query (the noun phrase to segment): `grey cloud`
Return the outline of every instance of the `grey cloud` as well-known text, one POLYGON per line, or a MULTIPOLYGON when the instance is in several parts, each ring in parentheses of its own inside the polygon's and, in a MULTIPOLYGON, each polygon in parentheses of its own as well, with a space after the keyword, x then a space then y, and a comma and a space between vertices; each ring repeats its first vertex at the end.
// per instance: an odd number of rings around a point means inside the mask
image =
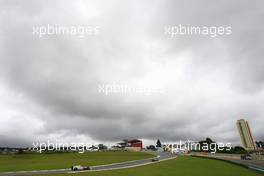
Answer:
MULTIPOLYGON (((41 130, 32 132, 32 140, 46 134, 50 135, 64 131, 73 131, 77 134, 85 135, 99 141, 113 141, 125 138, 161 139, 168 140, 191 139, 198 140, 207 136, 211 136, 219 140, 238 142, 238 136, 234 124, 237 119, 243 117, 247 118, 255 129, 254 133, 257 139, 263 138, 263 133, 259 130, 262 119, 263 111, 260 105, 264 102, 263 89, 263 61, 262 57, 263 45, 263 24, 259 21, 263 18, 262 2, 244 1, 240 3, 225 1, 216 3, 209 1, 188 1, 184 2, 168 1, 139 2, 127 1, 91 1, 87 2, 79 1, 22 1, 16 1, 2 2, 0 9, 1 30, 0 65, 1 81, 15 91, 24 93, 31 103, 41 107, 37 115, 27 114, 33 119, 38 119, 44 124, 41 130), (179 24, 203 25, 232 25, 232 35, 214 38, 203 36, 180 36, 169 40, 164 34, 164 26, 179 24), (100 27, 100 35, 82 39, 68 36, 50 36, 42 38, 32 35, 32 26, 46 24, 75 25, 92 25, 100 27), (109 84, 114 82, 132 85, 162 86, 165 90, 165 94, 155 94, 148 96, 138 94, 134 95, 126 95, 118 94, 106 96, 97 92, 99 84, 109 84)), ((4 136, 10 136, 10 143, 13 135, 5 132, 4 136)), ((13 129, 11 125, 2 128, 13 129)), ((18 111, 13 106, 11 111, 18 111)), ((68 133, 63 136, 67 137, 68 133)))

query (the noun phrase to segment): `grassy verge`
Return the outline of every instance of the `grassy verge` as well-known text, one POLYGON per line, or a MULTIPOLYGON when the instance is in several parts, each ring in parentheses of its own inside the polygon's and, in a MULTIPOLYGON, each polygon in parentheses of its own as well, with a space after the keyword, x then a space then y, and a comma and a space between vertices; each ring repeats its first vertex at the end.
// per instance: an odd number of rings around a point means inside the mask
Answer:
POLYGON ((139 152, 118 151, 114 152, 113 151, 109 152, 90 152, 79 154, 81 153, 59 153, 41 154, 37 153, 31 154, 22 154, 4 155, 0 155, 0 172, 17 171, 41 170, 52 169, 60 169, 69 168, 73 165, 86 165, 90 166, 114 163, 149 158, 153 157, 153 155, 145 153, 139 152))

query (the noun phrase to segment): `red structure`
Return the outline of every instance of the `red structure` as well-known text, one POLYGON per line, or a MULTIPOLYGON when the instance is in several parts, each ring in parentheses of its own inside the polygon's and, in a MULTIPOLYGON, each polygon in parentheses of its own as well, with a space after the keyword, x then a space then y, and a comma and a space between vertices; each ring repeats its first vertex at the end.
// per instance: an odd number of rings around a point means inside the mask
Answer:
POLYGON ((136 139, 130 140, 125 140, 127 139, 123 140, 123 142, 118 143, 119 148, 128 149, 139 151, 143 149, 143 142, 140 140, 136 139))
POLYGON ((134 140, 129 140, 128 143, 130 146, 130 147, 139 148, 141 151, 143 147, 143 142, 142 141, 137 139, 132 139, 134 140))

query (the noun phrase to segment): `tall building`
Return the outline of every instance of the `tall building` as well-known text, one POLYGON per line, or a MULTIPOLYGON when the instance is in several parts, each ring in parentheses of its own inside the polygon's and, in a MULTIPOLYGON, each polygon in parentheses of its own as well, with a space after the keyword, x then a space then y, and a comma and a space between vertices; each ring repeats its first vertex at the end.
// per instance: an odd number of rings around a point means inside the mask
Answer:
POLYGON ((255 150, 256 148, 254 140, 252 134, 251 130, 247 121, 243 119, 239 119, 241 120, 238 120, 236 124, 237 126, 240 137, 241 143, 243 147, 247 150, 255 150))

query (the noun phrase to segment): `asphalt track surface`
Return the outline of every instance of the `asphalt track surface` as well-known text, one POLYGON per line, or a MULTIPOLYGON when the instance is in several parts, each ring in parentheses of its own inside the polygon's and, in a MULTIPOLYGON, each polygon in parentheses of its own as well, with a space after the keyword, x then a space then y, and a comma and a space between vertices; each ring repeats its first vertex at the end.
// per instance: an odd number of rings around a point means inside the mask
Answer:
POLYGON ((146 165, 155 163, 167 160, 176 158, 176 155, 171 155, 173 154, 165 152, 164 152, 157 153, 158 157, 156 157, 147 159, 131 161, 124 162, 120 163, 116 163, 104 165, 95 166, 91 166, 91 170, 77 171, 71 171, 71 169, 64 169, 48 170, 28 171, 7 172, 0 173, 0 176, 30 176, 44 174, 42 175, 49 174, 60 174, 84 172, 91 172, 98 171, 113 170, 120 169, 129 168, 146 165), (158 161, 153 161, 151 160, 155 158, 158 158, 158 161))

